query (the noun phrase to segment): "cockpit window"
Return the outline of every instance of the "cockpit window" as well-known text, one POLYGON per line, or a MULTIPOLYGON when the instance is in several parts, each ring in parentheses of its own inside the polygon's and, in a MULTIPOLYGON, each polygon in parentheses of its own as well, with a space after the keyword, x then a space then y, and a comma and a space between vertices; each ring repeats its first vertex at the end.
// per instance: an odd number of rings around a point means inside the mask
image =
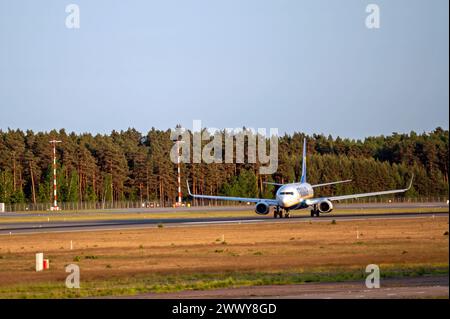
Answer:
POLYGON ((280 195, 294 195, 293 192, 280 192, 280 195))

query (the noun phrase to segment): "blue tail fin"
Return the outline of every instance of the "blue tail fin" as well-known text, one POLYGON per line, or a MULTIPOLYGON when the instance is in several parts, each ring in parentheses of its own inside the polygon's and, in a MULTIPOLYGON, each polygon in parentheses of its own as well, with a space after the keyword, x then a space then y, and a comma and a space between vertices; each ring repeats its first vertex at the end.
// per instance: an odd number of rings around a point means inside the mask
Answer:
POLYGON ((300 182, 302 183, 306 183, 306 137, 304 138, 303 149, 302 166, 302 171, 301 178, 300 182))

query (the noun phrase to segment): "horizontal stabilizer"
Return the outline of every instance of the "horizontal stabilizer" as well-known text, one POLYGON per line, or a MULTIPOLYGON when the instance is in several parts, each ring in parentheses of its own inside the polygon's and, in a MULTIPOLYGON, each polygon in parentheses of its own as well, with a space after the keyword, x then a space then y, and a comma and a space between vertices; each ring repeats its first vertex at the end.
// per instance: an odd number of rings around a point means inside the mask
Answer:
POLYGON ((284 184, 272 182, 262 182, 265 184, 274 185, 279 186, 283 186, 284 184))
POLYGON ((338 181, 325 183, 319 184, 311 185, 313 188, 318 187, 331 185, 336 184, 351 182, 353 180, 341 180, 343 181, 338 181))

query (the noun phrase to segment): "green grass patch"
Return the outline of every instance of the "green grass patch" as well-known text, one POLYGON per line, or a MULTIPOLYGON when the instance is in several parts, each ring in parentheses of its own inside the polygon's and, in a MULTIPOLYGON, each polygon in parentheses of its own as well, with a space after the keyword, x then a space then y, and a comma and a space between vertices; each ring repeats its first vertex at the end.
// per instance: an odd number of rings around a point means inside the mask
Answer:
POLYGON ((83 258, 88 259, 93 259, 91 260, 96 259, 97 259, 100 257, 93 255, 87 255, 83 258))
MULTIPOLYGON (((33 284, 26 284, 7 287, 0 287, 0 298, 74 298, 133 295, 152 292, 157 293, 176 292, 186 290, 204 290, 243 286, 278 285, 329 282, 362 281, 366 278, 365 268, 356 268, 354 269, 319 269, 313 272, 294 271, 276 272, 234 272, 212 273, 176 274, 169 275, 165 274, 155 274, 125 278, 112 278, 106 281, 95 281, 85 282, 81 280, 81 289, 66 289, 64 281, 33 284)), ((381 278, 415 277, 429 275, 448 275, 448 263, 447 265, 425 266, 421 265, 415 266, 387 266, 380 265, 381 278)))

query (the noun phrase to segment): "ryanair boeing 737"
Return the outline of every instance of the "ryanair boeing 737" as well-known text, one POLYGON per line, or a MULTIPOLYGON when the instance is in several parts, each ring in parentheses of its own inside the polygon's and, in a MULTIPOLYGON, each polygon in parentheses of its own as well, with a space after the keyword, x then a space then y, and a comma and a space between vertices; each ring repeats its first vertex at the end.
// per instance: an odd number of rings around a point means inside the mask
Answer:
POLYGON ((411 188, 413 177, 412 177, 408 187, 404 189, 391 190, 357 194, 314 198, 314 188, 329 185, 348 182, 352 180, 346 180, 313 185, 307 183, 306 176, 306 140, 305 138, 303 148, 302 173, 300 182, 287 184, 269 183, 280 186, 276 193, 276 199, 250 198, 221 196, 199 195, 190 193, 189 183, 187 181, 187 187, 189 195, 194 198, 216 200, 223 200, 245 202, 251 202, 256 203, 255 212, 260 215, 267 215, 270 211, 270 207, 274 207, 274 218, 283 217, 283 210, 285 218, 289 217, 289 212, 292 210, 305 209, 312 206, 311 216, 320 216, 318 214, 329 213, 333 210, 333 206, 332 202, 342 200, 364 197, 375 196, 398 193, 402 193, 407 191, 411 188))

